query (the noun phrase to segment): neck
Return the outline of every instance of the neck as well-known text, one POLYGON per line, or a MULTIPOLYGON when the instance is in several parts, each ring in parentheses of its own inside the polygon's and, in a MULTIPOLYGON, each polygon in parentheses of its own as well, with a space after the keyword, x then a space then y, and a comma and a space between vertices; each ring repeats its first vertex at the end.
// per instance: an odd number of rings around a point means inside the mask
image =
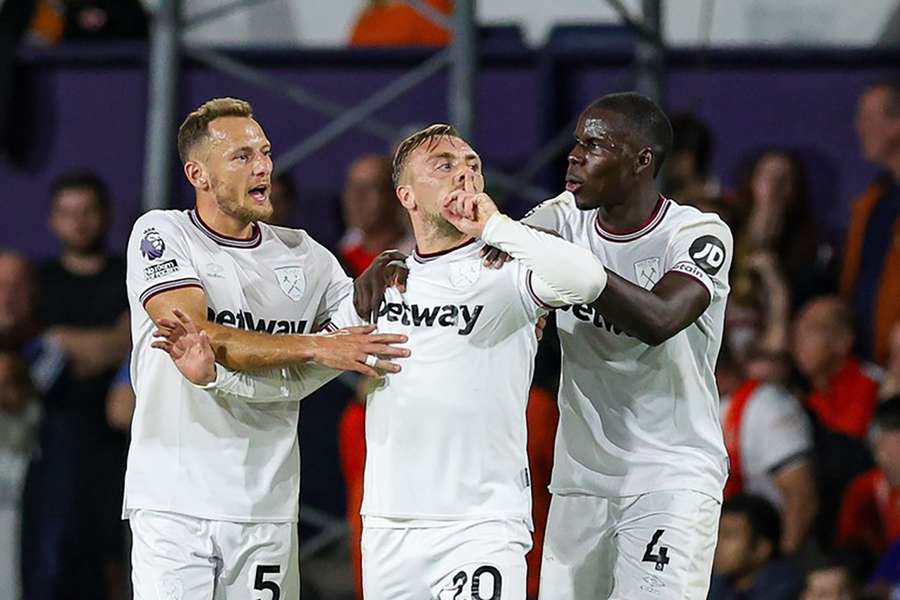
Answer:
POLYGON ((96 251, 82 252, 70 250, 64 250, 61 256, 61 263, 67 271, 80 275, 93 275, 102 270, 106 263, 106 258, 102 252, 96 251))
POLYGON ((363 231, 362 236, 361 245, 369 252, 377 253, 385 250, 394 247, 399 240, 403 238, 405 231, 400 227, 389 227, 374 231, 363 231))
POLYGON ((416 220, 412 221, 415 237, 417 250, 423 254, 431 254, 448 250, 461 245, 473 237, 456 230, 449 226, 445 229, 416 220))
POLYGON ((651 181, 640 184, 635 191, 618 204, 608 207, 601 206, 598 211, 601 224, 612 231, 630 231, 638 228, 650 218, 659 201, 659 194, 652 179, 651 181))
POLYGON ((206 225, 217 233, 229 237, 243 239, 248 239, 252 236, 253 230, 252 222, 237 218, 222 211, 215 199, 201 198, 198 194, 196 208, 197 212, 201 219, 206 225))
POLYGON ((824 390, 829 387, 832 379, 843 367, 846 361, 846 356, 839 358, 834 358, 830 361, 821 369, 809 377, 810 382, 814 389, 819 390, 824 390))

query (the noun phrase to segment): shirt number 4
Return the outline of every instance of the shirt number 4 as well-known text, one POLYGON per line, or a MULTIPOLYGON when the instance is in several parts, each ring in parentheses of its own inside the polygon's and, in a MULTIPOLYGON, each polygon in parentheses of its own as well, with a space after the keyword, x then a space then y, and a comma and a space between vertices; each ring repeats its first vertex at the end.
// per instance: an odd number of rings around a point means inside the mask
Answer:
POLYGON ((663 571, 665 567, 669 562, 668 551, 668 547, 659 547, 658 551, 654 554, 654 549, 658 543, 661 537, 664 533, 664 529, 656 530, 646 548, 641 562, 647 562, 654 563, 656 571, 663 571))

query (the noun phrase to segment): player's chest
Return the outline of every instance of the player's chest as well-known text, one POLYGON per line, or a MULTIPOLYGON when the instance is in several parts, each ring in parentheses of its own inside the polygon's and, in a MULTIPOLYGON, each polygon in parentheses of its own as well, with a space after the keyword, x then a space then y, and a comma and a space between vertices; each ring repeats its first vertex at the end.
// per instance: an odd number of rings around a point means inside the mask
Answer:
POLYGON ((596 226, 592 221, 575 226, 573 233, 573 241, 580 246, 588 248, 607 268, 628 281, 645 289, 651 289, 661 278, 670 265, 666 265, 666 252, 668 244, 668 236, 663 228, 657 229, 649 234, 630 241, 621 242, 606 239, 596 231, 596 226))
POLYGON ((452 263, 441 268, 414 270, 409 275, 405 293, 401 294, 392 289, 388 291, 378 317, 378 330, 402 333, 418 339, 440 337, 450 344, 456 342, 462 344, 481 335, 486 329, 503 320, 504 314, 514 300, 507 278, 496 271, 484 268, 478 260, 464 263, 452 263))
POLYGON ((210 319, 225 325, 274 333, 301 333, 310 331, 327 283, 320 269, 299 257, 289 255, 275 256, 271 254, 255 255, 248 253, 223 251, 203 254, 195 256, 195 268, 206 292, 210 313, 210 319))

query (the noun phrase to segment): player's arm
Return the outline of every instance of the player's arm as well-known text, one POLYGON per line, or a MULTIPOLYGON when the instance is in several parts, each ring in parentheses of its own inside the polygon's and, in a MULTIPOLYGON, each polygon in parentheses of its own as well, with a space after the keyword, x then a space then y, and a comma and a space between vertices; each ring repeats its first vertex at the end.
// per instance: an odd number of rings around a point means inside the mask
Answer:
POLYGON ((780 467, 772 473, 773 480, 783 499, 783 529, 780 543, 782 552, 789 555, 799 551, 808 538, 819 509, 819 499, 817 493, 813 468, 809 460, 802 458, 780 467))
POLYGON ((47 338, 57 344, 64 350, 76 378, 85 378, 95 376, 118 366, 127 354, 131 345, 129 317, 127 311, 120 315, 115 324, 104 327, 87 327, 59 326, 51 328, 47 331, 47 338))
POLYGON ((666 273, 649 291, 609 271, 607 287, 593 305, 605 318, 629 334, 650 345, 659 345, 689 326, 701 316, 713 299, 727 296, 733 242, 730 230, 722 221, 713 216, 706 215, 694 222, 687 224, 672 236, 662 261, 666 273))
MULTIPOLYGON (((219 396, 255 403, 301 400, 338 376, 342 372, 310 362, 283 367, 245 371, 233 371, 217 363, 208 334, 197 327, 191 318, 179 310, 173 315, 180 322, 180 328, 158 332, 152 347, 166 351, 184 377, 193 383, 219 396)), ((339 314, 335 315, 338 321, 361 322, 359 317, 353 313, 352 299, 348 298, 341 306, 339 314)), ((366 333, 372 329, 369 325, 338 330, 338 334, 366 333)), ((398 372, 400 367, 387 363, 387 371, 398 372)))
POLYGON ((711 302, 710 294, 704 286, 692 279, 677 273, 668 273, 650 290, 646 290, 607 270, 608 278, 606 288, 592 304, 603 316, 627 333, 650 345, 658 345, 664 342, 688 326, 701 316, 711 302))
POLYGON ((515 221, 500 213, 492 199, 487 194, 475 192, 472 175, 467 173, 464 189, 449 196, 443 208, 443 216, 461 231, 480 238, 487 244, 497 248, 522 262, 533 274, 530 281, 531 290, 539 300, 551 307, 588 303, 596 299, 606 285, 607 275, 602 263, 588 250, 574 245, 560 238, 515 221))
POLYGON ((357 331, 339 336, 326 336, 301 334, 277 335, 247 331, 212 323, 206 319, 207 306, 204 292, 198 285, 170 290, 154 295, 145 302, 145 308, 160 331, 183 331, 183 325, 171 317, 178 311, 189 317, 207 335, 216 361, 233 370, 240 371, 284 366, 311 361, 333 369, 354 371, 375 377, 378 373, 365 362, 370 355, 383 357, 376 366, 386 371, 398 367, 393 363, 388 363, 387 359, 408 356, 408 350, 390 345, 405 342, 406 336, 389 334, 370 334, 357 331))

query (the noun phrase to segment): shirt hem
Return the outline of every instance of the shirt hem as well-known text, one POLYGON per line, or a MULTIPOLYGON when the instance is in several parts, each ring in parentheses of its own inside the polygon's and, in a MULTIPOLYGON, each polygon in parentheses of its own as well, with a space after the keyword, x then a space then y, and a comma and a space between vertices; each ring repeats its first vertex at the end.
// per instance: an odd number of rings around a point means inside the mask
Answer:
POLYGON ((128 520, 137 511, 142 510, 156 512, 171 513, 211 521, 222 521, 236 523, 295 523, 299 520, 297 514, 289 516, 237 516, 214 513, 210 513, 203 511, 182 510, 170 507, 162 507, 150 505, 132 505, 123 509, 122 514, 122 520, 128 520))
POLYGON ((700 486, 683 485, 668 487, 656 487, 644 489, 630 490, 623 490, 616 493, 604 493, 597 490, 589 490, 585 488, 575 487, 558 487, 550 485, 549 489, 551 494, 563 496, 574 495, 579 495, 606 498, 623 498, 634 497, 659 492, 687 491, 696 492, 708 496, 721 503, 723 499, 722 489, 715 493, 700 486))

